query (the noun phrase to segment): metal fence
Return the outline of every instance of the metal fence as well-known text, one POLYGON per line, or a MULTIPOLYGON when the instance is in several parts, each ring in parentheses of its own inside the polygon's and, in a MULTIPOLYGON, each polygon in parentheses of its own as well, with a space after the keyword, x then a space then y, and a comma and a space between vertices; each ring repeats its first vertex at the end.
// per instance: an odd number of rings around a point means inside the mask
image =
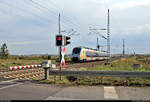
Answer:
POLYGON ((57 76, 55 75, 70 76, 104 76, 119 77, 150 77, 150 72, 140 72, 126 71, 58 71, 50 70, 49 73, 49 75, 53 75, 57 76))

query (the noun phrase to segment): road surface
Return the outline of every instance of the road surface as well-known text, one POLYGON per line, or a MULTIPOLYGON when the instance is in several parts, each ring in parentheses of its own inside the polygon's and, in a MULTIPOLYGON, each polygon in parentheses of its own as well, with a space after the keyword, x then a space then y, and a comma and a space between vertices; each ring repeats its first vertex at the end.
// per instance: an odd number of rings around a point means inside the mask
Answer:
POLYGON ((45 84, 39 84, 35 82, 28 81, 24 81, 14 80, 10 79, 12 80, 6 80, 0 81, 0 100, 150 100, 150 87, 137 87, 111 86, 73 86, 63 85, 45 84))

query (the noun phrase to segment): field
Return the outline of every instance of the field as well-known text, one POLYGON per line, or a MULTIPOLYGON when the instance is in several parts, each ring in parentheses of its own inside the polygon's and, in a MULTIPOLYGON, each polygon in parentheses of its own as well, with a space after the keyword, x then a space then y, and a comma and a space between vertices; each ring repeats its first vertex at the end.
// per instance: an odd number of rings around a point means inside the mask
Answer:
POLYGON ((11 59, 0 59, 0 69, 2 70, 3 69, 7 69, 11 66, 15 66, 26 65, 31 65, 38 64, 42 62, 42 60, 25 60, 17 59, 19 60, 11 59))
POLYGON ((111 64, 107 65, 103 65, 91 68, 81 68, 81 70, 95 70, 110 71, 150 71, 150 57, 142 57, 138 56, 138 57, 121 58, 118 59, 111 62, 111 64), (141 64, 142 66, 142 68, 133 68, 133 64, 141 64))
MULTIPOLYGON (((67 76, 62 76, 62 80, 58 79, 61 77, 59 76, 55 76, 57 77, 51 76, 50 76, 49 80, 42 80, 39 82, 44 83, 52 83, 59 84, 76 85, 119 85, 124 86, 122 85, 135 86, 150 86, 150 78, 146 78, 132 77, 128 78, 130 77, 76 77, 72 76, 66 77, 67 76)), ((136 56, 138 57, 121 58, 120 58, 116 60, 112 61, 110 65, 103 65, 90 68, 80 68, 80 70, 92 70, 90 71, 94 70, 111 71, 150 71, 150 57, 136 56), (142 64, 142 68, 133 68, 133 64, 142 64)))
MULTIPOLYGON (((59 80, 59 76, 56 76, 54 79, 54 76, 50 76, 49 80, 44 80, 34 79, 32 80, 37 80, 41 83, 49 83, 62 84, 79 85, 143 85, 150 86, 150 78, 145 78, 133 77, 129 78, 121 77, 76 77, 68 76, 70 77, 62 76, 62 80, 59 80), (57 80, 54 80, 55 79, 57 80)), ((90 68, 80 68, 80 70, 87 70, 92 71, 96 70, 107 71, 150 71, 150 57, 148 56, 130 56, 132 57, 123 58, 119 58, 115 60, 111 61, 112 62, 108 65, 102 64, 104 65, 98 66, 94 66, 90 68), (133 68, 133 64, 141 64, 142 66, 142 68, 133 68)), ((16 58, 4 59, 0 59, 0 70, 7 69, 11 66, 29 65, 40 64, 41 64, 43 60, 48 60, 48 58, 46 57, 18 57, 16 58)), ((58 57, 51 56, 53 57, 49 58, 51 59, 53 63, 58 64, 58 57)), ((65 60, 70 61, 70 59, 67 55, 67 57, 65 57, 65 60)))

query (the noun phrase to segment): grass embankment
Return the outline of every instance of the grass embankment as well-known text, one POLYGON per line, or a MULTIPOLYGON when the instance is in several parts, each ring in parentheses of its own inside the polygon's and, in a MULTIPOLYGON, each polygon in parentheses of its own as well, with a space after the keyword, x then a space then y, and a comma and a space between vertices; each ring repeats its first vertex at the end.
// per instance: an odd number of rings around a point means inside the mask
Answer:
POLYGON ((133 57, 129 58, 121 58, 111 62, 111 64, 107 65, 103 65, 91 68, 86 69, 88 68, 82 68, 79 70, 89 70, 89 71, 93 70, 108 71, 150 71, 150 58, 143 59, 139 58, 136 58, 136 59, 133 57), (133 69, 133 64, 142 64, 142 68, 136 68, 138 69, 134 68, 133 69))
POLYGON ((43 61, 41 60, 31 60, 17 59, 19 60, 11 59, 0 59, 0 69, 7 69, 11 66, 15 66, 26 65, 30 65, 39 64, 43 61))
MULTIPOLYGON (((50 76, 49 80, 42 80, 39 82, 44 83, 54 83, 59 84, 76 85, 122 85, 137 86, 135 85, 142 86, 150 86, 150 78, 146 78, 132 77, 128 78, 122 77, 74 77, 68 76, 70 77, 62 76, 62 80, 59 80, 59 76, 56 76, 56 81, 54 81, 54 76, 50 76)), ((109 65, 103 65, 91 68, 80 68, 80 70, 87 70, 92 71, 96 70, 107 71, 150 71, 150 58, 143 58, 139 57, 135 58, 136 57, 132 57, 130 58, 124 58, 118 59, 114 61, 109 65), (142 64, 142 68, 138 69, 134 69, 133 66, 133 64, 142 64)))

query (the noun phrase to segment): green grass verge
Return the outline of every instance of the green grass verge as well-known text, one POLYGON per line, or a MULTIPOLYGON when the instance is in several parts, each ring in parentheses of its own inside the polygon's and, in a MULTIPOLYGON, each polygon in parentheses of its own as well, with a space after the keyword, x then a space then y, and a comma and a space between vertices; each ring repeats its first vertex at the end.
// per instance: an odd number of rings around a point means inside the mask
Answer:
POLYGON ((130 58, 121 58, 111 62, 109 65, 104 65, 88 68, 80 68, 80 70, 88 70, 89 71, 96 70, 99 71, 97 70, 102 71, 145 71, 143 72, 148 71, 150 71, 150 64, 146 63, 148 62, 143 61, 144 59, 142 61, 136 60, 132 57, 130 58), (133 68, 133 64, 142 64, 142 68, 137 69, 133 68))
POLYGON ((150 86, 150 78, 143 78, 133 77, 129 78, 121 77, 86 77, 88 76, 84 77, 86 76, 82 77, 81 76, 79 77, 74 77, 77 78, 77 79, 73 81, 69 79, 65 76, 61 76, 61 80, 60 81, 60 76, 55 76, 55 79, 54 76, 50 76, 49 79, 50 80, 37 80, 37 79, 35 80, 39 82, 37 83, 44 84, 51 84, 66 85, 74 85, 72 86, 76 85, 74 86, 79 85, 85 85, 89 86, 98 85, 104 85, 119 86, 143 86, 141 87, 146 86, 150 86))

